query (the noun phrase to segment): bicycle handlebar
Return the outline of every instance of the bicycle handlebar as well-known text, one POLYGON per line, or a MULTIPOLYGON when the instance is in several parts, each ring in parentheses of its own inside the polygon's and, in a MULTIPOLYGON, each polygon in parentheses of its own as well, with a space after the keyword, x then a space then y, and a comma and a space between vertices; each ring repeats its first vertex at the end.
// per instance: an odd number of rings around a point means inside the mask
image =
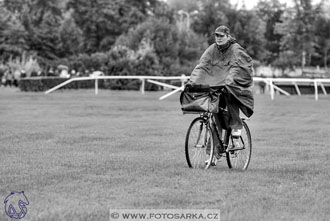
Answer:
POLYGON ((212 86, 200 84, 186 84, 184 90, 186 92, 210 92, 212 90, 219 90, 219 91, 223 89, 224 88, 226 87, 224 86, 212 86))

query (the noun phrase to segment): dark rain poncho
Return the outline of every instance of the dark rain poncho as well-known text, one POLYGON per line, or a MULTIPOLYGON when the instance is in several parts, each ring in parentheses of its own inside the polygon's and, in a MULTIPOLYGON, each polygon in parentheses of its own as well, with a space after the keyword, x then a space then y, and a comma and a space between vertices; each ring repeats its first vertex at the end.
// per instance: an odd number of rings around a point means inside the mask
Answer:
POLYGON ((220 51, 215 43, 210 46, 204 53, 201 58, 199 63, 192 72, 190 79, 191 82, 197 84, 207 84, 211 86, 218 86, 225 85, 228 92, 234 95, 239 102, 241 111, 248 117, 249 117, 253 114, 254 102, 252 91, 253 82, 252 73, 253 75, 252 59, 240 45, 234 42, 223 52, 220 51))

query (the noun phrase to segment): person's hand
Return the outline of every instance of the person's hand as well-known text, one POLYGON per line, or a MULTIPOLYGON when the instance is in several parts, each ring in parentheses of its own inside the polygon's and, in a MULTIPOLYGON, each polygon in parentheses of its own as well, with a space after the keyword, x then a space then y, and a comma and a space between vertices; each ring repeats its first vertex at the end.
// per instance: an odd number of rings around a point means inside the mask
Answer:
POLYGON ((185 84, 184 90, 185 92, 189 92, 192 87, 193 89, 193 87, 195 84, 193 82, 189 81, 185 84))

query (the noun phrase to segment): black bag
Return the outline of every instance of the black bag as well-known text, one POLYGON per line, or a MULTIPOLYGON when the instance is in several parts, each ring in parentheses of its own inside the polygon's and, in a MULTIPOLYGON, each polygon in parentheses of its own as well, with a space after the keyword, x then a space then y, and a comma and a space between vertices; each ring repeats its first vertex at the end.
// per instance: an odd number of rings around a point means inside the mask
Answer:
POLYGON ((207 92, 189 92, 183 91, 180 96, 180 98, 181 108, 184 114, 187 113, 196 113, 205 112, 218 113, 219 101, 219 92, 216 91, 218 90, 211 90, 207 92))

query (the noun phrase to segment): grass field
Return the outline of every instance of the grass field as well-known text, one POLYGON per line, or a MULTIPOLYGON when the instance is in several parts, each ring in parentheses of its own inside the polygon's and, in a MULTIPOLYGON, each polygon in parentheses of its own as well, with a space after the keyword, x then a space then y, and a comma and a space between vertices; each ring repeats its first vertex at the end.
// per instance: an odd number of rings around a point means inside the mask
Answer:
POLYGON ((11 220, 5 215, 3 200, 11 191, 24 191, 30 202, 27 215, 21 220, 109 220, 109 208, 119 208, 132 209, 141 208, 164 209, 168 208, 185 209, 221 209, 221 220, 327 220, 330 216, 330 97, 322 96, 316 102, 313 96, 277 96, 273 102, 268 95, 255 95, 255 113, 248 122, 252 133, 253 141, 252 159, 248 170, 244 172, 229 170, 225 161, 206 171, 189 169, 186 164, 184 153, 184 144, 185 134, 189 124, 196 115, 182 115, 177 94, 162 101, 157 100, 165 92, 147 92, 144 96, 135 91, 99 91, 99 95, 95 95, 92 90, 60 91, 46 95, 42 93, 26 93, 0 88, 0 199, 2 203, 0 210, 0 220, 11 220))

